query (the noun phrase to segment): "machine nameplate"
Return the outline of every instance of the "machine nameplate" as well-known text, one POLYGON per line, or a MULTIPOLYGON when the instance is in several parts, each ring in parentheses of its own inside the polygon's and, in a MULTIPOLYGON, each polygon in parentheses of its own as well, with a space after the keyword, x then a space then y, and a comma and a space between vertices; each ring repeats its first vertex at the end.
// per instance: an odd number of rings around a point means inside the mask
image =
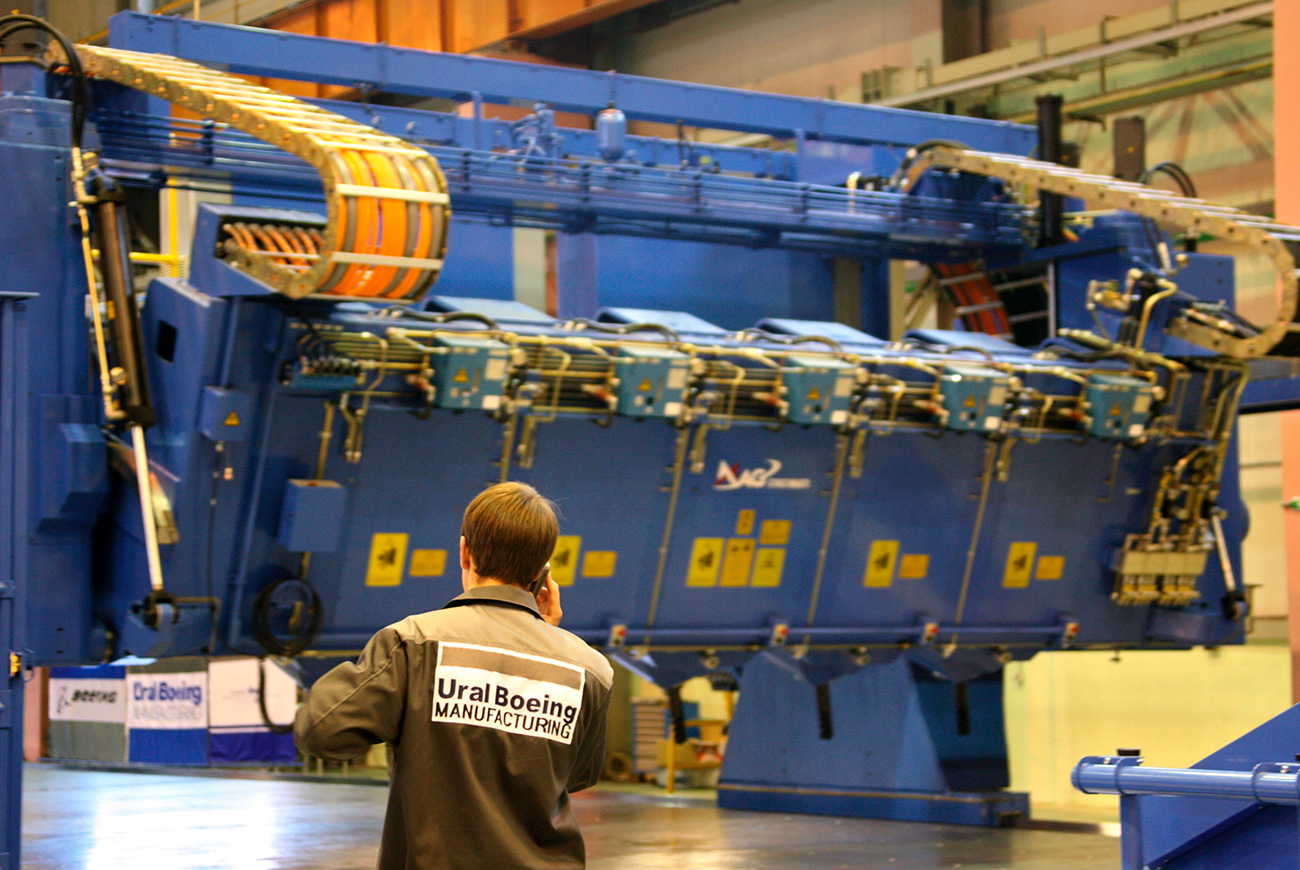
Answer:
POLYGON ((790 520, 764 520, 760 527, 759 544, 767 546, 784 546, 788 544, 790 535, 791 525, 790 520))
POLYGON ((1059 580, 1064 574, 1065 558, 1061 556, 1039 556, 1035 579, 1040 580, 1059 580))
POLYGON ((442 576, 445 572, 447 551, 442 549, 417 549, 412 552, 410 563, 409 574, 413 577, 431 577, 442 576))
POLYGON ((923 579, 927 576, 930 558, 929 554, 903 554, 899 562, 898 579, 923 579))
POLYGON ((584 555, 582 563, 582 576, 593 578, 608 578, 614 576, 617 559, 617 551, 589 551, 584 555))

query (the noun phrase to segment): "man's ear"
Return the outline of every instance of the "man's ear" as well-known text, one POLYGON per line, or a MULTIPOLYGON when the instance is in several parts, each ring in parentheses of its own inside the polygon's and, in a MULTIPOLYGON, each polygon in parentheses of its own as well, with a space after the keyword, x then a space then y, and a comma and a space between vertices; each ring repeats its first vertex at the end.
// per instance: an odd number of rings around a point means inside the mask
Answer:
POLYGON ((459 548, 460 554, 460 565, 463 570, 473 570, 473 562, 470 556, 465 538, 462 534, 460 538, 459 548))

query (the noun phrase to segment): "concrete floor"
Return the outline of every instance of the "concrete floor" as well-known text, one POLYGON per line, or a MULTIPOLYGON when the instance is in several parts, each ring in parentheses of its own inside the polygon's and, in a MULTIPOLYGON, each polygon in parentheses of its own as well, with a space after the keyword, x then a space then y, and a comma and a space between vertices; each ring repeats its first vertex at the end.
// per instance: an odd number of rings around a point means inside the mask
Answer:
MULTIPOLYGON (((386 789, 374 785, 71 770, 49 765, 29 765, 25 768, 23 858, 24 870, 118 870, 130 867, 162 867, 180 870, 372 870, 384 811, 386 789)), ((828 870, 835 868, 906 870, 1118 870, 1119 840, 1099 835, 1040 830, 991 829, 720 810, 699 798, 670 799, 658 794, 597 789, 574 796, 574 805, 586 838, 590 870, 828 870)))

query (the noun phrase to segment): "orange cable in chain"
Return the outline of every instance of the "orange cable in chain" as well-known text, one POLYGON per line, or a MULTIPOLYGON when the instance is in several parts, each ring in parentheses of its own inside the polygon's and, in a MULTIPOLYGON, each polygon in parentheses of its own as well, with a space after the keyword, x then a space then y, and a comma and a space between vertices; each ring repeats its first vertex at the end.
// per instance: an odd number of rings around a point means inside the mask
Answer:
POLYGON ((324 185, 327 220, 324 229, 231 223, 223 245, 228 262, 294 299, 314 293, 413 301, 429 287, 442 267, 450 211, 445 180, 433 156, 405 141, 306 102, 195 63, 171 57, 90 46, 75 47, 88 74, 157 96, 297 155, 317 169, 324 185))

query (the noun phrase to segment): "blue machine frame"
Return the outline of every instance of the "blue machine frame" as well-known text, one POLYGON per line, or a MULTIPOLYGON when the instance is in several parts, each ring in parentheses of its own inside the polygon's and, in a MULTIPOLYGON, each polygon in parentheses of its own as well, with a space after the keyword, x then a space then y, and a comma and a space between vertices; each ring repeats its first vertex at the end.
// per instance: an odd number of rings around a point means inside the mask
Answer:
MULTIPOLYGON (((178 55, 243 73, 469 102, 475 116, 321 100, 327 108, 415 142, 442 161, 455 219, 437 295, 399 309, 319 297, 288 301, 219 256, 223 227, 234 220, 319 226, 320 181, 300 161, 214 123, 174 120, 166 102, 96 83, 92 130, 105 171, 124 185, 228 190, 234 203, 199 209, 189 276, 151 282, 141 325, 159 418, 148 437, 163 524, 176 532, 161 549, 170 599, 150 611, 139 496, 107 471, 126 459, 91 386, 79 240, 66 215, 67 112, 58 79, 7 66, 0 107, 0 180, 23 196, 22 220, 0 219, 0 244, 31 253, 11 267, 0 295, 0 478, 18 489, 0 507, 0 621, 28 663, 89 663, 126 654, 313 651, 307 670, 355 650, 380 626, 453 597, 460 508, 487 483, 508 477, 530 481, 560 502, 565 528, 552 568, 565 587, 566 626, 628 668, 670 688, 704 673, 737 676, 742 687, 718 800, 728 806, 991 824, 1028 809, 1025 795, 1007 794, 999 669, 1008 661, 1067 647, 1184 647, 1240 641, 1245 610, 1234 589, 1244 524, 1229 439, 1245 369, 1152 331, 1141 348, 1104 349, 1059 338, 1030 350, 990 336, 928 329, 888 343, 887 259, 1005 264, 1059 259, 1052 318, 1082 318, 1090 282, 1156 260, 1148 235, 1123 215, 1099 218, 1075 244, 1032 251, 1030 214, 992 180, 935 172, 910 192, 856 190, 851 175, 889 177, 917 142, 938 138, 1022 156, 1035 146, 1031 129, 1014 125, 416 51, 123 13, 110 23, 113 47, 178 55), (596 114, 613 103, 629 118, 769 135, 794 142, 794 153, 627 137, 555 127, 553 110, 596 114), (557 316, 512 301, 513 227, 557 232, 557 316), (520 123, 484 118, 484 103, 544 102, 520 123)), ((1183 272, 1186 295, 1231 301, 1231 261, 1194 254, 1183 272)), ((9 867, 16 867, 17 755, 6 766, 9 867)))
POLYGON ((1300 827, 1295 806, 1300 805, 1300 765, 1294 760, 1295 736, 1300 725, 1300 707, 1292 707, 1187 769, 1143 768, 1141 757, 1135 754, 1084 757, 1071 774, 1074 786, 1085 793, 1120 794, 1121 824, 1121 870, 1278 870, 1295 867, 1300 859, 1300 827))

